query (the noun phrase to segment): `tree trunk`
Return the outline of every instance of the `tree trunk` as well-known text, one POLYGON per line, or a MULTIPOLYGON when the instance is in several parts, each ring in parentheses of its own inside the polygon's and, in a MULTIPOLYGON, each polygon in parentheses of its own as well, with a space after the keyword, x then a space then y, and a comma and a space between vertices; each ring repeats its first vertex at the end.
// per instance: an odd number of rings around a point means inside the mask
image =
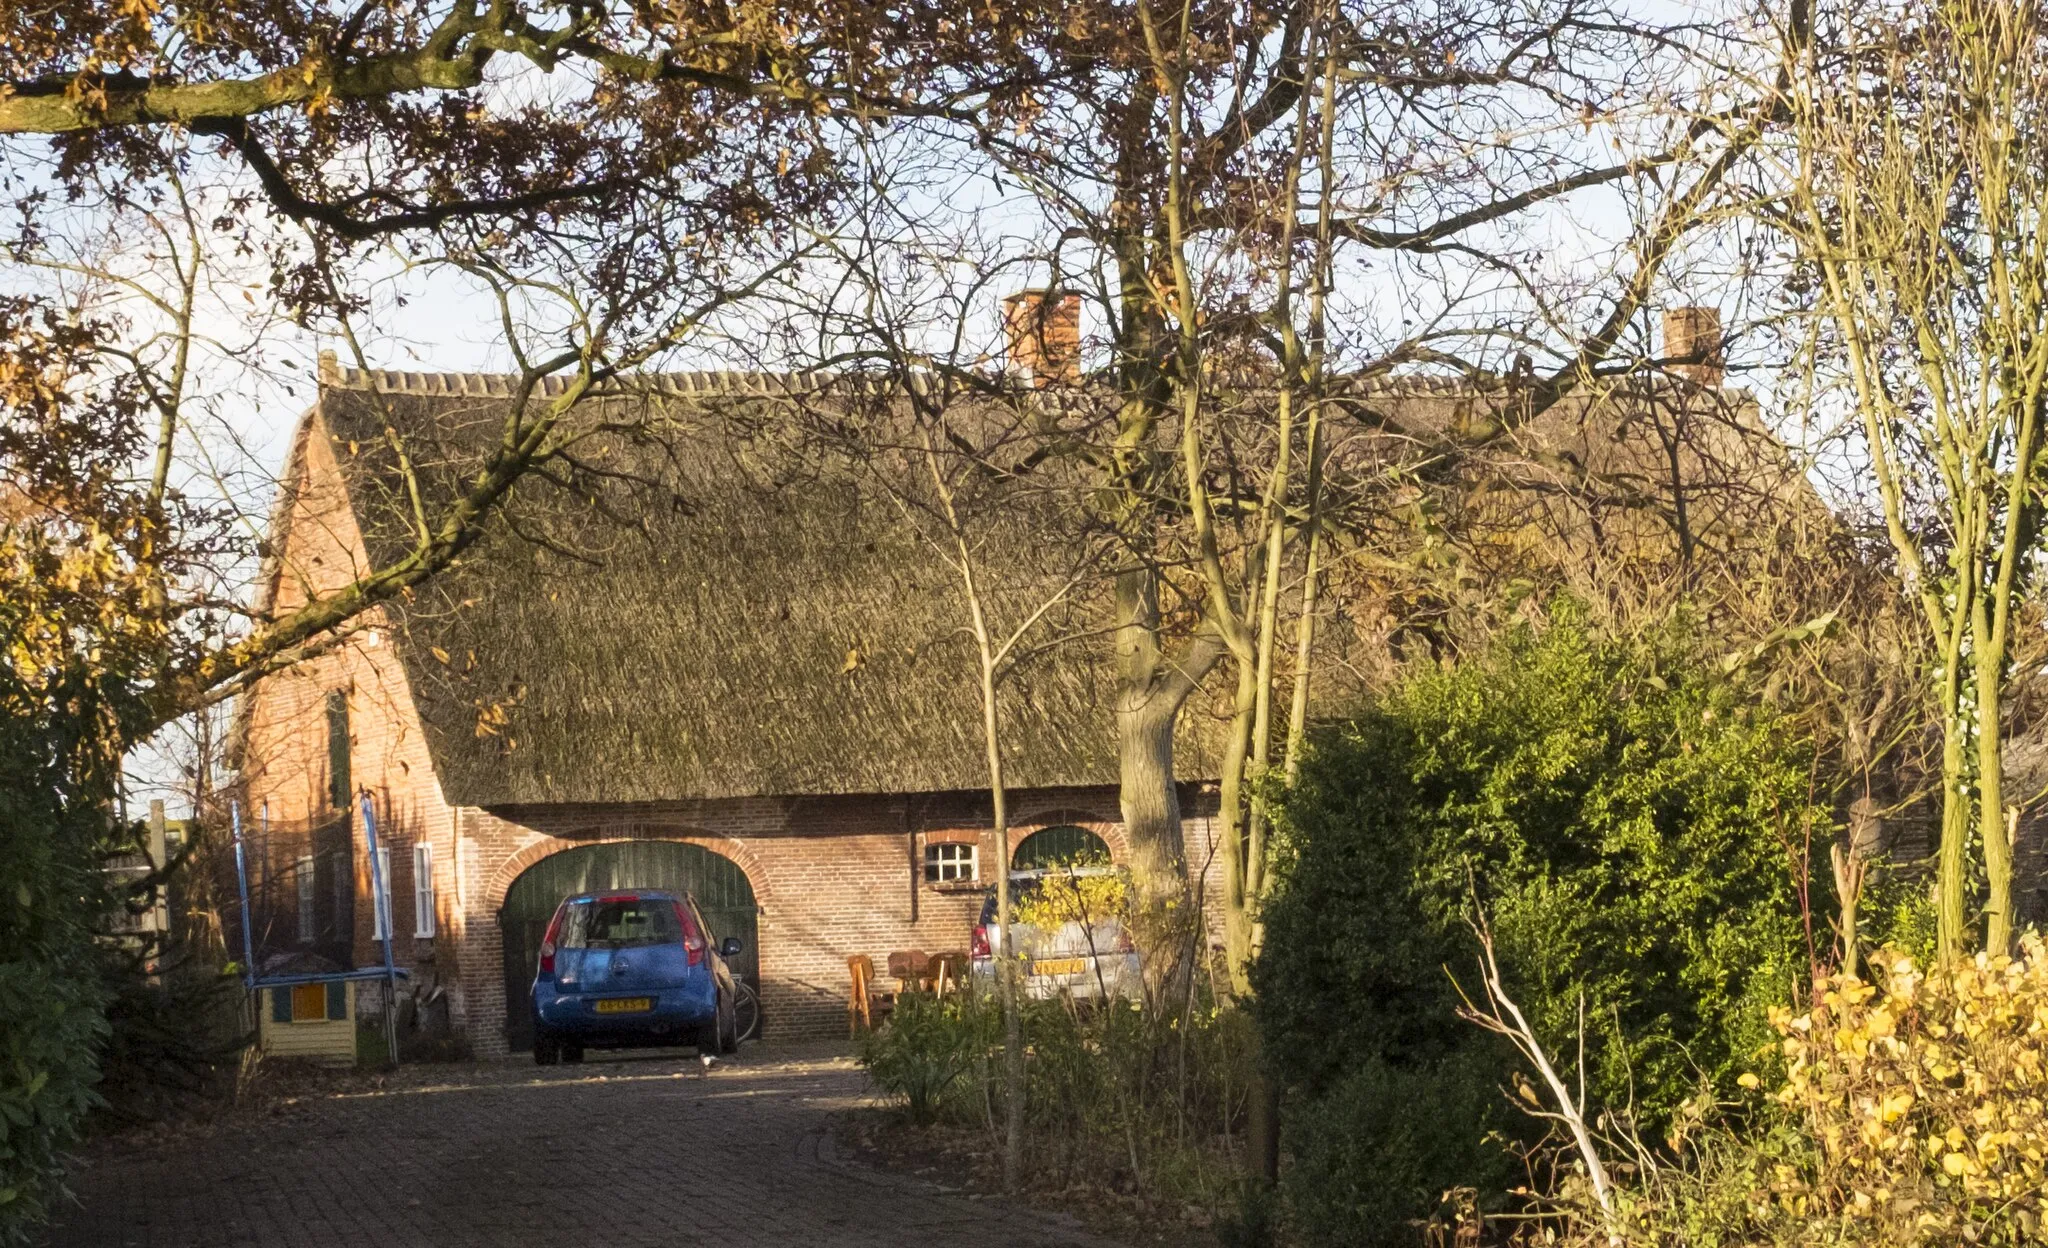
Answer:
POLYGON ((1120 804, 1129 845, 1131 874, 1146 905, 1178 900, 1186 893, 1187 877, 1182 825, 1174 769, 1173 739, 1179 705, 1163 706, 1144 689, 1121 689, 1116 712, 1120 760, 1120 804))
POLYGON ((997 929, 992 951, 1004 1024, 1005 1133, 1003 1153, 1003 1178, 1005 1190, 1014 1193, 1021 1186, 1027 1081, 1021 1022, 1020 968, 1014 941, 1010 834, 999 700, 999 666, 1005 653, 1031 624, 1029 619, 1000 649, 993 636, 975 568, 974 552, 928 430, 924 448, 926 464, 955 548, 956 565, 977 650, 984 745, 991 804, 994 846, 997 929))
POLYGON ((1013 899, 1010 884, 1010 840, 1007 810, 1007 788, 1001 742, 996 655, 973 566, 971 550, 942 477, 934 467, 933 476, 946 505, 948 520, 959 548, 959 565, 979 656, 985 754, 992 805, 992 819, 996 856, 997 933, 994 954, 1004 1026, 1004 1061, 1006 1116, 1003 1164, 1004 1190, 1015 1193, 1021 1184, 1025 1119, 1026 1067, 1021 1031, 1019 970, 1013 931, 1013 899))
POLYGON ((995 709, 995 685, 992 667, 984 658, 983 690, 995 842, 998 858, 996 874, 998 901, 998 976, 1004 1022, 1005 1126, 1003 1169, 1005 1190, 1014 1193, 1021 1184, 1027 1084, 1024 1048, 1021 1031, 1019 967, 1013 940, 1013 901, 1009 884, 1010 843, 1006 796, 995 709))
POLYGON ((2012 852, 2002 791, 2002 742, 2000 689, 2004 674, 2004 656, 1981 638, 1986 630, 1980 629, 1980 639, 1973 655, 1976 664, 1977 738, 1977 787, 1976 820, 1982 839, 1988 893, 1983 948, 1994 956, 2010 952, 2012 934, 2012 852))
POLYGON ((1267 1073, 1257 1034, 1254 1028, 1251 1082, 1247 1092, 1246 1163, 1248 1172, 1257 1179, 1269 1185, 1277 1182, 1280 1170, 1280 1084, 1267 1073))
POLYGON ((1181 707, 1224 652, 1219 640, 1206 633, 1198 635, 1175 661, 1162 654, 1157 638, 1156 573, 1147 567, 1120 572, 1116 582, 1117 629, 1115 638, 1117 683, 1115 710, 1119 757, 1120 804, 1130 851, 1130 869, 1144 907, 1154 908, 1182 901, 1188 893, 1189 875, 1175 775, 1174 734, 1181 707))
POLYGON ((1966 846, 1971 817, 1965 766, 1965 737, 1968 730, 1961 702, 1960 646, 1951 644, 1940 691, 1943 738, 1941 831, 1937 861, 1937 918, 1939 959, 1946 965, 1960 958, 1965 945, 1966 903, 1964 885, 1966 866, 1966 846))
POLYGON ((1239 659, 1233 718, 1230 724, 1219 787, 1219 831, 1226 868, 1224 906, 1226 949, 1231 991, 1238 998, 1250 997, 1249 969, 1252 956, 1251 927, 1255 899, 1249 894, 1256 869, 1249 853, 1243 780, 1255 715, 1257 674, 1254 666, 1239 659))

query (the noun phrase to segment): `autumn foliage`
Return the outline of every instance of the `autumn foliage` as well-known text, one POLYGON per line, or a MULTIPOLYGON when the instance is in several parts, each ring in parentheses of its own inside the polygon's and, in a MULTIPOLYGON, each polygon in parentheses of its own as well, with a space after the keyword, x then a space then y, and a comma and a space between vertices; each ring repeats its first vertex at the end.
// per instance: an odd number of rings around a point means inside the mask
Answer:
POLYGON ((2030 933, 2017 957, 1978 956, 1947 971, 1925 972, 1906 955, 1890 951, 1873 960, 1878 983, 1837 976, 1809 1011, 1775 1011, 1772 1022, 1781 1035, 1788 1076, 1775 1098, 1800 1116, 1816 1147, 1807 1173, 1782 1169, 1770 1195, 1783 1214, 1846 1242, 1925 1244, 2033 1242, 2039 1229, 2048 1163, 2048 947, 2030 933))
POLYGON ((1704 1106, 1660 1150, 1636 1149, 1642 1162, 1607 1216, 1569 1178, 1557 1189, 1564 1202, 1580 1210, 1564 1231, 1549 1223, 1528 1232, 1530 1242, 1726 1248, 2009 1245, 2041 1243, 2044 1180, 2048 1180, 2048 946, 2030 932, 2016 957, 1980 955, 1946 969, 1924 969, 1909 955, 1888 948, 1871 959, 1872 981, 1841 974, 1817 986, 1811 1007, 1771 1012, 1779 1042, 1780 1074, 1769 1081, 1751 1073, 1741 1080, 1751 1090, 1775 1089, 1735 1119, 1703 1127, 1704 1106))

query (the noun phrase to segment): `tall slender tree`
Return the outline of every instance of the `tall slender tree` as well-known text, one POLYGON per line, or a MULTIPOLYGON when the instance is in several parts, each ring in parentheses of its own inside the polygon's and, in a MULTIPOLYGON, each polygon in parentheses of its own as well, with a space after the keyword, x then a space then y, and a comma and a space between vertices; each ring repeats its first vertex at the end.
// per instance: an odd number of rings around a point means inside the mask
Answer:
POLYGON ((2008 948, 2015 928, 2004 744, 2017 619, 2040 557, 2042 416, 2048 397, 2048 241, 2040 227, 2040 205, 2048 196, 2048 16, 2031 0, 1940 0, 1931 4, 1848 3, 1824 9, 1812 33, 1791 29, 1784 37, 1787 123, 1769 169, 1782 188, 1765 215, 1796 243, 1817 333, 1816 355, 1859 436, 1855 449, 1872 476, 1885 532, 1936 649, 1932 673, 1942 738, 1937 895, 1940 952, 1954 959, 1971 943, 1970 846, 1979 846, 1984 877, 1981 942, 1994 953, 2008 948))

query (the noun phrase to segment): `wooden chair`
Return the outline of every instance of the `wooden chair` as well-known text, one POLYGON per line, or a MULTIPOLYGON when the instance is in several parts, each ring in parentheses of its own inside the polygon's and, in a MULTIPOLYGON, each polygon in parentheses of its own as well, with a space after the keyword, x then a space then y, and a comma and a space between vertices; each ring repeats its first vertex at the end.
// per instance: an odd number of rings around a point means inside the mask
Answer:
POLYGON ((930 960, 929 979, 936 994, 942 996, 965 987, 971 964, 968 953, 962 950, 949 950, 933 954, 930 960))
POLYGON ((928 986, 930 959, 922 950, 911 949, 892 952, 887 959, 888 974, 898 981, 900 992, 924 991, 928 986))
POLYGON ((890 1013, 893 1007, 895 994, 874 991, 875 969, 871 958, 863 953, 848 957, 848 964, 851 986, 848 1007, 850 1037, 858 1037, 863 1030, 871 1030, 890 1013))

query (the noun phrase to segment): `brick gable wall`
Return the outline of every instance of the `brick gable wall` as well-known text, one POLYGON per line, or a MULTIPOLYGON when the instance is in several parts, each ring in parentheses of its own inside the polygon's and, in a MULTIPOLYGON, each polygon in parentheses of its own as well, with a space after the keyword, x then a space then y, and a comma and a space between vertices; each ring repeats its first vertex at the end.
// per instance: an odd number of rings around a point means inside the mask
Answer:
MULTIPOLYGON (((382 956, 372 936, 369 863, 358 816, 334 809, 330 797, 327 698, 342 693, 349 712, 351 782, 372 793, 381 845, 389 850, 395 962, 418 971, 416 983, 429 991, 437 982, 448 989, 452 1014, 464 1014, 463 983, 436 965, 436 946, 460 946, 470 918, 458 904, 453 811, 443 799, 403 665, 383 630, 384 618, 374 610, 339 644, 257 683, 242 704, 241 788, 251 813, 269 809, 272 861, 287 862, 313 851, 309 830, 340 815, 350 819, 348 882, 353 894, 353 960, 358 966, 379 964, 382 956), (423 842, 432 846, 438 937, 433 941, 415 940, 413 845, 423 842)), ((318 408, 301 423, 287 475, 286 499, 268 604, 273 615, 285 615, 312 598, 335 592, 368 571, 368 559, 318 408)), ((366 999, 380 1000, 376 985, 366 985, 366 999)))

